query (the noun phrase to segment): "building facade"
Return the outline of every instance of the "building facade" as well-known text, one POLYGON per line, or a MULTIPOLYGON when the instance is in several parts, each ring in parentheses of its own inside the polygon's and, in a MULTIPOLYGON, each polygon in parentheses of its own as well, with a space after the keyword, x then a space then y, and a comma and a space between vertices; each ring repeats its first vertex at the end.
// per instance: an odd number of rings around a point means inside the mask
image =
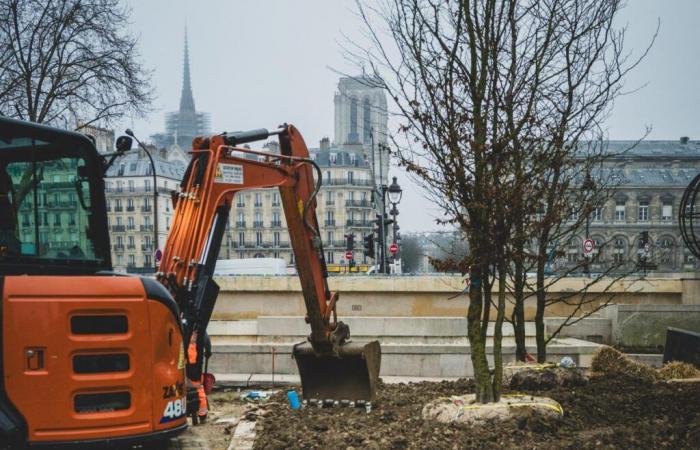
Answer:
MULTIPOLYGON (((631 141, 609 141, 607 145, 611 155, 620 155, 607 158, 603 169, 615 171, 619 179, 608 201, 595 210, 589 219, 589 236, 594 242, 593 254, 598 254, 599 263, 591 264, 590 271, 602 271, 612 263, 624 263, 620 270, 631 270, 641 261, 648 263, 648 270, 663 272, 684 272, 697 270, 697 262, 684 244, 679 230, 679 209, 682 196, 689 183, 700 171, 700 143, 682 137, 679 141, 645 141, 638 143, 631 141)), ((583 258, 583 243, 585 236, 583 231, 571 239, 560 252, 566 254, 556 262, 560 265, 571 265, 583 258)))
MULTIPOLYGON (((322 187, 316 199, 316 211, 319 224, 326 262, 330 264, 348 264, 345 258, 346 248, 345 235, 353 233, 355 237, 354 261, 359 264, 371 263, 362 252, 362 238, 372 230, 375 217, 371 194, 373 185, 363 146, 359 144, 332 146, 326 137, 320 142, 320 147, 310 149, 311 156, 322 169, 322 187)), ((232 206, 229 225, 219 258, 225 259, 273 257, 283 259, 293 265, 294 260, 278 189, 259 189, 237 193, 232 206)), ((277 145, 267 145, 267 151, 276 151, 277 145)))
POLYGON ((106 202, 111 244, 112 261, 115 271, 131 273, 155 273, 154 251, 163 248, 170 226, 173 211, 170 193, 178 187, 184 174, 188 157, 183 152, 176 148, 157 150, 151 146, 150 151, 156 167, 156 187, 153 183, 153 173, 149 159, 143 150, 134 151, 117 160, 108 170, 105 177, 106 202))
POLYGON ((347 144, 361 144, 365 149, 377 180, 377 184, 388 184, 388 175, 390 158, 388 152, 382 149, 388 144, 388 121, 386 93, 383 89, 377 86, 377 82, 373 78, 364 76, 356 77, 341 77, 334 97, 335 127, 334 145, 339 146, 347 144))

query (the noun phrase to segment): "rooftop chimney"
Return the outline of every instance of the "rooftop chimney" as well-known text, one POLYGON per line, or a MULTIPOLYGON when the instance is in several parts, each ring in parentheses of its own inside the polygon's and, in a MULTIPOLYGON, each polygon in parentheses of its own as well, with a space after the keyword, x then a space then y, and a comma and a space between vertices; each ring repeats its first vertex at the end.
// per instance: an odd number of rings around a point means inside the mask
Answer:
POLYGON ((330 146, 330 142, 328 137, 325 137, 320 140, 320 149, 321 151, 325 151, 329 150, 330 146))
POLYGON ((680 143, 684 145, 689 143, 689 137, 687 136, 683 136, 681 137, 680 138, 680 143))

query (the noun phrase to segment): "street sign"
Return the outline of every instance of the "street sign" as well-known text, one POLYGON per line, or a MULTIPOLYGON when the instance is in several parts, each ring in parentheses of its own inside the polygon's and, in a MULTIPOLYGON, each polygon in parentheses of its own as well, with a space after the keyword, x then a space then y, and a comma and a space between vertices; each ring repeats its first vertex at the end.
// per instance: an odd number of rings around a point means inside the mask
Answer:
POLYGON ((399 249, 398 245, 396 243, 392 243, 389 248, 390 253, 394 254, 398 253, 399 249))
POLYGON ((345 256, 348 261, 349 261, 353 259, 353 252, 349 250, 347 250, 345 256))
POLYGON ((160 263, 160 262, 162 258, 162 252, 160 249, 156 249, 156 250, 154 253, 154 257, 156 264, 160 263))
POLYGON ((589 238, 590 239, 585 239, 583 243, 583 252, 586 256, 592 253, 594 249, 594 242, 593 240, 589 238))

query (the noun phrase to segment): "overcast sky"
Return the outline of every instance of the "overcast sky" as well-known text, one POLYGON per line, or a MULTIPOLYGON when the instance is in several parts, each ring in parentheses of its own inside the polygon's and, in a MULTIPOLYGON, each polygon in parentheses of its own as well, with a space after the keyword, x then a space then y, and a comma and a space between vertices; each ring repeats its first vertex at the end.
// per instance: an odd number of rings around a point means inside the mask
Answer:
MULTIPOLYGON (((333 137, 333 99, 338 77, 332 69, 353 73, 353 66, 342 57, 343 34, 358 42, 361 38, 361 26, 355 13, 354 0, 125 0, 132 8, 133 32, 140 36, 140 50, 147 67, 152 69, 157 98, 154 104, 154 112, 145 119, 136 119, 124 125, 133 127, 138 136, 145 137, 164 129, 164 112, 178 109, 182 78, 182 60, 185 24, 188 28, 192 82, 197 110, 211 113, 212 131, 239 130, 264 127, 272 128, 283 122, 293 123, 301 130, 309 147, 315 147, 323 136, 333 137)), ((700 14, 700 0, 629 0, 619 22, 628 26, 627 47, 640 52, 647 45, 660 21, 659 36, 648 57, 627 80, 627 90, 642 89, 618 99, 607 127, 611 139, 636 139, 642 135, 647 125, 653 127, 649 139, 677 139, 684 135, 700 139, 698 116, 700 101, 700 36, 696 22, 700 14)), ((435 230, 434 217, 441 216, 397 167, 391 171, 405 189, 398 219, 403 231, 435 230)))

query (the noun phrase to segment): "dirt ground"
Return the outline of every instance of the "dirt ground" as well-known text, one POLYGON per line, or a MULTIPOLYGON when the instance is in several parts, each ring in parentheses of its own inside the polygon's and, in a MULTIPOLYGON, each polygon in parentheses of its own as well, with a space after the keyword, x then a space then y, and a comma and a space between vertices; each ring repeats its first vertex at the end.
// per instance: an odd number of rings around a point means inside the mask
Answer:
POLYGON ((594 376, 586 386, 559 388, 527 392, 553 398, 563 405, 565 415, 562 419, 544 420, 524 415, 498 425, 470 426, 434 423, 422 419, 421 410, 426 402, 438 397, 473 392, 471 379, 454 382, 380 385, 379 398, 369 416, 364 410, 341 408, 291 410, 281 396, 271 400, 279 402, 269 408, 269 414, 259 419, 255 449, 287 449, 291 448, 318 449, 387 449, 540 448, 551 449, 570 448, 679 449, 700 448, 700 383, 673 384, 644 382, 621 376, 594 376))
POLYGON ((240 399, 241 393, 234 389, 222 389, 214 391, 209 397, 210 407, 210 412, 206 422, 203 424, 195 426, 190 426, 187 433, 206 442, 211 450, 226 450, 237 425, 230 423, 216 423, 218 419, 225 418, 234 418, 239 419, 250 404, 240 399))

